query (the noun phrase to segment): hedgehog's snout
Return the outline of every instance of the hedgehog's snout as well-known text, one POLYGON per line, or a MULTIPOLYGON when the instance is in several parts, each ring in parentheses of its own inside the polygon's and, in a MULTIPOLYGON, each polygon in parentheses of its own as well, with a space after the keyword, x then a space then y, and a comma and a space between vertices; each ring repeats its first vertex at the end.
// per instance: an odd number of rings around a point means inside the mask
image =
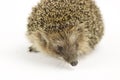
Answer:
POLYGON ((70 63, 72 66, 76 66, 78 63, 78 61, 74 61, 70 63))

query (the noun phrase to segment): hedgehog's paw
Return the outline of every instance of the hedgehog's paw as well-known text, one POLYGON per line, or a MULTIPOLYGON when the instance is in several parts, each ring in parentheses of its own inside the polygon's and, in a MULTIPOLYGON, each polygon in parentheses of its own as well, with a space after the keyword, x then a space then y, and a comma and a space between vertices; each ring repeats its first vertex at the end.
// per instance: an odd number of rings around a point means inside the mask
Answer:
POLYGON ((35 53, 40 52, 38 51, 32 46, 29 47, 29 52, 37 52, 35 53))

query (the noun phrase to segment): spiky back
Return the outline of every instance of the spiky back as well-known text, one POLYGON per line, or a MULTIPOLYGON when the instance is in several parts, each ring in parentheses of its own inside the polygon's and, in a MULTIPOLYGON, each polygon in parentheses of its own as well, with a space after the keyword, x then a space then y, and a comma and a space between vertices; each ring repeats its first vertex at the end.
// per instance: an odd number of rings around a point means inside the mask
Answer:
POLYGON ((90 20, 94 18, 95 17, 91 14, 95 11, 94 8, 94 4, 90 1, 92 0, 45 0, 41 3, 40 3, 35 7, 33 9, 31 16, 29 18, 29 22, 28 26, 29 30, 35 30, 39 28, 41 28, 46 31, 51 31, 62 30, 67 27, 70 27, 70 25, 74 25, 74 24, 78 19, 80 24, 81 23, 85 21, 92 21, 90 20))

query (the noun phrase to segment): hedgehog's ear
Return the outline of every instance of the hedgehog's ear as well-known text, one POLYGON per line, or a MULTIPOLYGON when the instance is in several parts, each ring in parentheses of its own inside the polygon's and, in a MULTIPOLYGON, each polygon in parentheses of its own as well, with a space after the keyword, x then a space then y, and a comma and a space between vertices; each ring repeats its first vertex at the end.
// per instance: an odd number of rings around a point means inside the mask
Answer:
POLYGON ((74 26, 74 31, 78 32, 82 32, 85 26, 85 22, 83 23, 76 23, 75 28, 74 26))
POLYGON ((78 24, 73 27, 70 32, 71 32, 70 39, 70 40, 73 44, 84 31, 84 28, 85 24, 83 23, 79 24, 78 24))
POLYGON ((77 20, 75 24, 72 28, 71 31, 73 31, 73 34, 75 32, 79 32, 83 31, 84 28, 86 24, 86 22, 81 23, 80 24, 77 20))
POLYGON ((46 45, 47 41, 48 43, 47 34, 45 32, 41 31, 40 31, 38 32, 37 33, 37 37, 39 40, 41 44, 46 45))

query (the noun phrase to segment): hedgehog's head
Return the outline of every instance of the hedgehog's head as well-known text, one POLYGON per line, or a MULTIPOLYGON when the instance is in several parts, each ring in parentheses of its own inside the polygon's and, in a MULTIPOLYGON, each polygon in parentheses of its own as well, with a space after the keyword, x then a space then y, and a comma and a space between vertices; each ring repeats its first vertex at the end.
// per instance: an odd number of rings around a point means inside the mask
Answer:
POLYGON ((69 40, 70 37, 67 35, 65 34, 67 33, 61 32, 57 33, 55 33, 53 37, 53 35, 49 38, 50 40, 49 44, 50 46, 49 45, 50 51, 51 51, 57 55, 61 57, 66 61, 72 65, 73 66, 77 65, 78 61, 77 60, 78 56, 77 52, 78 54, 77 50, 78 52, 78 44, 79 43, 75 42, 74 43, 69 40))
POLYGON ((63 32, 58 32, 53 34, 48 38, 49 40, 48 46, 49 44, 48 48, 51 49, 48 51, 53 51, 51 52, 61 57, 66 61, 72 65, 73 66, 77 65, 78 61, 77 62, 78 55, 78 51, 77 53, 78 49, 78 44, 76 40, 73 41, 75 42, 71 42, 70 37, 69 35, 65 35, 67 34, 63 32))
MULTIPOLYGON (((79 44, 80 40, 82 37, 81 32, 82 34, 82 30, 76 27, 74 27, 70 29, 66 29, 61 31, 54 32, 54 31, 50 33, 45 31, 46 32, 42 32, 40 33, 41 35, 41 41, 43 41, 44 47, 44 49, 49 53, 53 53, 51 54, 58 55, 60 57, 62 57, 65 61, 69 63, 73 66, 77 65, 78 63, 78 56, 79 44)), ((43 45, 42 46, 43 48, 43 45)))

